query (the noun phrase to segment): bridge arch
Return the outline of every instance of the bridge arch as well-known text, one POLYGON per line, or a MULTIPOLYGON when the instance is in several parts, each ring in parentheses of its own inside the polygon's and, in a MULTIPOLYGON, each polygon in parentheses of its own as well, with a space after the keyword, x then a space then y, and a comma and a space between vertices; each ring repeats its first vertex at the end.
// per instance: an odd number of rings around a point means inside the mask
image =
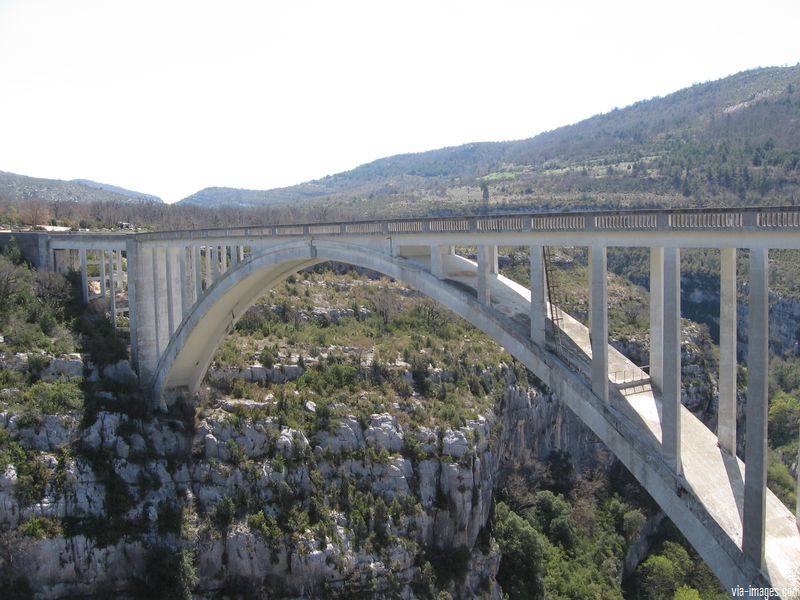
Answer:
POLYGON ((293 273, 321 262, 336 261, 370 269, 403 282, 442 304, 489 335, 539 377, 597 435, 634 475, 684 534, 725 585, 763 581, 760 568, 747 558, 709 513, 701 500, 684 487, 685 483, 658 453, 657 448, 637 424, 626 419, 592 392, 590 383, 572 370, 557 357, 531 342, 528 334, 508 317, 479 301, 461 287, 448 282, 409 260, 352 243, 327 240, 302 240, 277 244, 236 265, 217 280, 181 322, 158 362, 152 387, 158 399, 177 393, 195 393, 218 346, 238 320, 260 295, 293 273))
MULTIPOLYGON (((153 383, 156 398, 168 397, 177 392, 196 393, 216 350, 235 324, 252 304, 266 291, 290 275, 310 266, 323 262, 334 261, 370 269, 403 282, 442 304, 492 337, 507 349, 525 343, 512 336, 508 330, 510 323, 505 323, 506 327, 498 326, 497 319, 507 320, 455 286, 447 284, 431 273, 406 260, 383 253, 367 251, 363 246, 334 241, 316 241, 312 242, 290 242, 274 246, 232 269, 216 282, 181 323, 158 362, 153 383)), ((533 370, 543 381, 548 382, 549 368, 540 356, 531 355, 533 370)))

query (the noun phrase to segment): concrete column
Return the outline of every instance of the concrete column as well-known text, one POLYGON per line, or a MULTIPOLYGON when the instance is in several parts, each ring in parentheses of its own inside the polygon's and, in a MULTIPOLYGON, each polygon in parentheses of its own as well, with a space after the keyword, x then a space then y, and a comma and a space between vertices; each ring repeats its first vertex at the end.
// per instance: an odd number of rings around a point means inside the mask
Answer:
POLYGON ((169 247, 166 249, 167 269, 166 275, 167 285, 167 296, 168 307, 169 329, 170 336, 175 332, 182 319, 182 302, 181 298, 182 290, 182 279, 180 276, 180 271, 179 260, 180 248, 174 247, 169 247))
POLYGON ((80 248, 79 251, 80 271, 81 275, 82 295, 82 299, 85 304, 88 303, 89 298, 88 287, 88 274, 86 250, 85 248, 80 248))
POLYGON ((228 258, 229 246, 225 245, 220 246, 220 276, 226 273, 228 269, 228 258))
POLYGON ((236 247, 237 261, 238 262, 243 262, 244 258, 244 246, 240 245, 236 247))
POLYGON ((430 248, 430 257, 431 273, 435 276, 440 279, 444 278, 443 260, 441 247, 437 245, 432 245, 430 248))
POLYGON ((590 322, 592 359, 591 364, 591 372, 592 390, 603 402, 608 402, 608 330, 607 307, 608 300, 607 291, 607 252, 604 246, 591 246, 590 251, 590 322))
POLYGON ((530 254, 530 282, 531 304, 530 309, 531 339, 533 343, 543 348, 545 347, 546 339, 546 313, 545 290, 545 274, 543 258, 543 247, 540 245, 532 245, 529 250, 530 254))
POLYGON ((124 280, 122 265, 122 254, 121 250, 117 250, 116 256, 118 279, 117 277, 118 285, 119 289, 122 289, 123 285, 123 278, 124 280))
POLYGON ((114 331, 117 327, 116 318, 116 285, 114 269, 114 251, 109 251, 109 296, 110 316, 114 331))
POLYGON ((768 252, 764 249, 750 249, 750 278, 747 363, 748 375, 746 421, 744 502, 743 515, 743 553, 760 567, 764 566, 766 488, 767 468, 768 372, 768 252))
MULTIPOLYGON (((127 268, 127 285, 129 326, 131 350, 131 365, 138 373, 138 344, 137 327, 136 296, 135 279, 136 273, 135 258, 137 245, 135 241, 131 240, 126 241, 125 249, 127 268)), ((121 267, 121 251, 118 251, 118 263, 121 267)), ((120 279, 123 271, 119 269, 120 279)))
POLYGON ((39 269, 50 271, 54 271, 52 262, 53 254, 50 248, 50 242, 49 235, 37 235, 37 243, 38 247, 37 258, 34 265, 39 269))
POLYGON ((675 248, 664 248, 663 340, 662 426, 662 451, 668 463, 677 473, 681 473, 681 333, 680 274, 680 250, 675 248))
POLYGON ((69 254, 69 265, 68 269, 76 272, 80 270, 80 263, 81 265, 80 256, 80 250, 72 249, 68 250, 69 254))
POLYGON ((179 255, 180 285, 181 309, 182 318, 187 315, 193 303, 191 296, 194 289, 191 279, 191 248, 181 248, 179 255))
POLYGON ((659 389, 663 389, 663 347, 664 287, 664 248, 650 248, 650 346, 649 373, 652 384, 659 389))
POLYGON ((218 261, 217 255, 218 251, 216 247, 211 246, 207 246, 206 249, 207 274, 206 285, 206 290, 213 284, 217 277, 218 261))
POLYGON ((156 330, 157 352, 159 357, 167 345, 169 338, 169 319, 168 308, 169 302, 167 284, 167 271, 166 248, 155 248, 152 253, 153 271, 152 291, 155 297, 156 330))
POLYGON ((102 249, 99 253, 99 262, 100 284, 100 297, 105 299, 106 293, 106 251, 102 249))
POLYGON ((194 279, 196 296, 195 301, 201 297, 203 292, 203 280, 204 278, 202 264, 202 246, 197 246, 193 247, 194 263, 194 279))
POLYGON ((723 248, 720 252, 720 349, 719 374, 718 441, 720 446, 734 457, 736 454, 736 416, 737 332, 736 268, 736 248, 723 248))
POLYGON ((478 263, 477 267, 478 271, 477 286, 478 298, 479 302, 487 306, 491 306, 491 298, 490 283, 491 275, 498 273, 497 246, 491 245, 478 245, 478 263))
POLYGON ((240 261, 240 252, 241 246, 235 245, 231 247, 231 268, 234 268, 240 261))
MULTIPOLYGON (((157 296, 154 288, 156 268, 156 253, 152 247, 147 247, 131 242, 136 245, 134 257, 134 273, 133 278, 129 277, 129 295, 131 281, 134 281, 134 299, 130 305, 130 313, 135 315, 138 346, 137 359, 140 377, 144 385, 150 384, 154 376, 159 355, 158 344, 158 308, 156 300, 157 296)), ((130 270, 131 260, 131 252, 128 256, 130 270)))

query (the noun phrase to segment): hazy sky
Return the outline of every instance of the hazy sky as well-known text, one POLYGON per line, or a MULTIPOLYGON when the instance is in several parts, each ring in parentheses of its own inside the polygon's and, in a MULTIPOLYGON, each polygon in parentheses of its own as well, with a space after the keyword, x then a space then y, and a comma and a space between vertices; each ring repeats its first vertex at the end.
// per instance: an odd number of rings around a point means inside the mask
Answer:
POLYGON ((346 170, 381 157, 479 141, 521 139, 644 99, 759 66, 794 65, 800 61, 800 1, 567 1, 305 0, 265 1, 137 0, 0 0, 0 170, 47 178, 87 178, 161 196, 170 203, 209 185, 262 189, 289 185, 346 170))

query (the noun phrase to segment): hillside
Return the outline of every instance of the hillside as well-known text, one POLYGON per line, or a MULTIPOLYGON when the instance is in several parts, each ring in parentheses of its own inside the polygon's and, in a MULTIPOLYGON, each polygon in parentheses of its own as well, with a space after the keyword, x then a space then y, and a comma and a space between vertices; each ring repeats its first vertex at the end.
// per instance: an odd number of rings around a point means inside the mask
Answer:
POLYGON ((132 200, 139 201, 146 201, 150 202, 163 203, 163 200, 157 196, 143 193, 116 186, 85 179, 76 179, 71 181, 72 182, 88 187, 106 191, 128 197, 132 200))
POLYGON ((98 202, 163 202, 158 197, 124 189, 119 187, 81 179, 69 181, 53 179, 37 178, 0 171, 0 200, 19 203, 34 200, 50 203, 57 202, 77 202, 81 203, 98 202))
POLYGON ((713 82, 698 84, 667 96, 647 100, 521 141, 478 143, 380 159, 349 171, 295 186, 264 191, 207 188, 180 202, 203 206, 264 206, 309 201, 322 207, 349 207, 369 215, 378 210, 382 215, 416 211, 435 202, 440 212, 472 210, 483 206, 482 183, 489 192, 489 205, 504 208, 535 205, 542 208, 683 205, 789 204, 800 198, 800 66, 753 69, 713 82))

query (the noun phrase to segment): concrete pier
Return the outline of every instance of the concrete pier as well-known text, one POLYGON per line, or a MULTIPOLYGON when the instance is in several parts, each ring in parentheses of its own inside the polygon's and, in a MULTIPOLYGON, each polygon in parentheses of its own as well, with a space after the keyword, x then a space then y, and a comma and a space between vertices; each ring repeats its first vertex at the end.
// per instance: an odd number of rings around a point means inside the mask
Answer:
POLYGON ((607 284, 607 257, 606 248, 602 246, 591 246, 590 251, 590 312, 591 348, 592 353, 591 374, 592 390, 603 402, 608 402, 609 392, 608 342, 608 318, 607 307, 608 303, 607 284))
POLYGON ((743 524, 743 551, 754 563, 763 566, 765 555, 765 513, 768 448, 767 444, 768 396, 768 253, 764 248, 750 249, 750 280, 748 334, 748 374, 745 441, 745 470, 743 524))
POLYGON ((680 473, 682 468, 681 463, 681 325, 680 298, 680 251, 675 248, 664 248, 663 314, 663 336, 662 340, 663 358, 662 409, 662 451, 667 462, 676 473, 680 473))
POLYGON ((722 248, 720 252, 720 340, 718 424, 718 438, 720 446, 732 456, 736 456, 736 422, 737 410, 736 401, 737 351, 737 310, 736 287, 736 248, 722 248))
POLYGON ((534 245, 529 247, 530 257, 530 284, 531 304, 530 308, 531 336, 533 343, 543 348, 545 347, 546 339, 546 305, 545 274, 543 256, 543 247, 539 245, 534 245))

